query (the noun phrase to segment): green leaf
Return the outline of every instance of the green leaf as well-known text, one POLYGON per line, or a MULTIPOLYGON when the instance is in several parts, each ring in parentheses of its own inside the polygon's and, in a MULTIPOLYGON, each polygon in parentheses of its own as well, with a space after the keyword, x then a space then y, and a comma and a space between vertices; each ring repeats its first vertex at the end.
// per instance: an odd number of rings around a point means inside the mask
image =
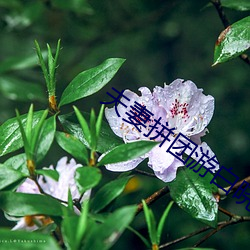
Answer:
POLYGON ((65 217, 62 223, 62 232, 65 244, 66 244, 67 248, 68 249, 77 250, 81 244, 82 239, 85 233, 87 228, 88 208, 88 201, 84 201, 81 215, 80 216, 75 216, 65 217))
POLYGON ((91 109, 90 118, 90 127, 91 143, 91 149, 95 151, 96 149, 97 138, 96 137, 96 116, 94 110, 95 109, 91 109))
POLYGON ((7 213, 12 216, 38 215, 41 214, 53 216, 62 216, 63 214, 63 210, 67 208, 66 207, 56 200, 48 196, 36 194, 17 193, 13 192, 1 192, 0 195, 0 208, 7 213))
POLYGON ((100 90, 103 87, 112 79, 125 60, 120 58, 112 58, 106 60, 98 66, 82 72, 75 77, 69 84, 63 92, 59 106, 62 106, 93 94, 100 90))
POLYGON ((10 185, 20 180, 20 181, 26 177, 26 176, 19 171, 13 169, 5 165, 0 164, 0 190, 1 190, 10 185))
POLYGON ((250 47, 250 16, 244 18, 228 27, 223 31, 222 32, 219 36, 215 46, 214 57, 214 62, 213 66, 219 63, 225 62, 231 59, 236 57, 241 54, 245 51, 250 47))
POLYGON ((39 45, 37 41, 35 39, 35 45, 38 58, 41 68, 43 72, 47 87, 48 92, 49 91, 51 90, 50 87, 50 82, 49 75, 45 62, 44 57, 42 53, 39 45))
POLYGON ((221 0, 221 3, 223 7, 225 7, 233 9, 240 11, 246 11, 250 10, 250 1, 248 0, 221 0))
POLYGON ((92 209, 94 212, 98 212, 104 208, 108 205, 116 198, 122 193, 128 181, 132 176, 130 176, 126 177, 120 178, 110 182, 105 185, 100 189, 98 191, 94 197, 91 204, 92 209))
POLYGON ((155 244, 157 244, 157 240, 156 227, 156 223, 154 215, 151 209, 149 209, 145 201, 143 200, 142 199, 143 208, 146 221, 148 229, 148 231, 152 245, 155 244))
MULTIPOLYGON (((19 128, 19 125, 16 117, 8 120, 0 126, 0 156, 2 156, 6 154, 14 151, 22 147, 23 143, 21 135, 19 128)), ((39 112, 34 112, 33 119, 33 127, 37 124, 42 115, 44 111, 37 111, 39 112)), ((27 114, 20 116, 23 125, 24 124, 25 124, 27 118, 27 114)))
MULTIPOLYGON (((10 58, 0 63, 0 73, 2 73, 13 70, 21 70, 29 68, 36 66, 38 66, 37 61, 37 56, 33 53, 30 55, 10 58)), ((41 52, 41 53, 45 58, 46 54, 45 51, 41 52)))
MULTIPOLYGON (((31 149, 32 153, 36 154, 36 148, 38 145, 40 141, 39 140, 41 137, 43 130, 44 130, 45 120, 48 114, 48 110, 44 110, 44 111, 41 118, 38 122, 37 124, 32 131, 33 132, 31 140, 31 149)), ((50 146, 51 143, 49 141, 48 145, 50 146)), ((54 117, 51 118, 54 119, 54 117)), ((44 152, 47 153, 47 152, 48 151, 44 152)), ((43 148, 43 143, 42 146, 43 148)), ((47 134, 46 135, 47 137, 47 134)), ((54 138, 54 135, 53 136, 54 138)))
POLYGON ((56 117, 54 116, 44 121, 44 122, 41 133, 39 138, 37 152, 37 161, 39 162, 45 157, 51 146, 53 142, 55 136, 56 126, 56 117))
POLYGON ((160 241, 162 233, 163 228, 167 217, 172 206, 174 202, 172 200, 168 205, 163 214, 158 225, 157 232, 157 244, 160 244, 160 241))
POLYGON ((126 228, 138 236, 142 241, 149 250, 151 248, 151 244, 149 242, 144 236, 134 229, 131 227, 129 226, 126 228))
POLYGON ((100 109, 100 111, 97 118, 96 125, 96 135, 97 141, 98 141, 101 129, 103 117, 104 109, 105 105, 103 103, 100 109))
POLYGON ((65 245, 66 245, 67 249, 72 250, 77 250, 77 244, 76 239, 77 227, 79 220, 78 216, 72 216, 68 217, 65 217, 62 223, 62 233, 65 245))
POLYGON ((81 128, 85 138, 86 138, 87 142, 90 147, 91 144, 91 138, 92 140, 90 130, 88 124, 86 120, 79 110, 78 109, 77 107, 73 106, 74 109, 78 120, 81 126, 81 128))
POLYGON ((0 228, 1 241, 0 245, 0 249, 23 250, 28 250, 32 249, 41 250, 59 250, 61 249, 58 245, 54 239, 54 238, 49 235, 44 234, 35 232, 17 231, 11 231, 6 229, 0 228))
POLYGON ((4 162, 4 165, 9 167, 9 168, 17 170, 27 176, 29 175, 29 172, 27 168, 26 161, 27 159, 25 153, 21 154, 14 156, 10 158, 4 162))
POLYGON ((95 187, 100 181, 102 177, 100 169, 93 167, 80 167, 82 168, 77 168, 75 175, 75 178, 78 189, 81 194, 82 194, 89 189, 95 187))
MULTIPOLYGON (((108 122, 102 121, 102 125, 101 128, 98 142, 97 147, 97 152, 103 153, 108 151, 115 147, 124 143, 122 139, 116 136, 107 123, 108 122)), ((59 116, 59 119, 63 126, 69 133, 73 135, 81 141, 86 147, 90 148, 89 144, 86 139, 86 138, 83 133, 81 128, 77 122, 77 119, 72 114, 74 113, 66 115, 59 116)), ((84 112, 84 116, 89 118, 89 114, 85 113, 84 112)))
POLYGON ((95 249, 100 249, 105 250, 110 248, 117 240, 123 232, 128 225, 130 224, 134 217, 137 207, 135 206, 128 206, 116 210, 116 211, 109 215, 107 219, 105 220, 103 224, 93 227, 88 236, 86 240, 86 243, 83 248, 84 250, 95 249))
POLYGON ((120 145, 116 147, 109 152, 102 158, 98 164, 98 166, 114 163, 126 161, 134 159, 143 155, 150 151, 150 150, 158 144, 158 142, 150 141, 135 141, 137 142, 133 142, 125 144, 120 145))
POLYGON ((79 219, 77 226, 76 239, 77 244, 77 248, 78 250, 80 245, 82 240, 84 235, 85 235, 88 223, 87 224, 88 220, 89 205, 89 201, 87 200, 85 200, 83 204, 82 211, 82 212, 79 219))
POLYGON ((55 170, 49 169, 38 169, 40 170, 36 170, 36 172, 37 174, 49 177, 54 180, 57 181, 58 181, 59 177, 59 173, 55 170))
POLYGON ((56 132, 56 139, 61 148, 63 149, 70 154, 76 159, 82 163, 88 165, 88 153, 86 148, 84 144, 75 137, 67 133, 61 132, 56 132))
POLYGON ((178 171, 176 179, 168 184, 170 190, 170 194, 173 199, 178 205, 181 208, 188 213, 193 217, 199 220, 212 227, 216 227, 217 223, 218 208, 218 204, 212 194, 217 192, 217 188, 214 184, 210 184, 211 179, 212 181, 213 175, 208 172, 204 178, 200 177, 199 174, 204 174, 206 169, 202 169, 197 173, 184 167, 178 169, 178 171))
POLYGON ((40 85, 17 79, 13 77, 2 76, 1 78, 0 76, 0 93, 7 98, 11 100, 20 101, 26 101, 24 102, 31 101, 38 101, 42 102, 46 100, 43 89, 40 85))

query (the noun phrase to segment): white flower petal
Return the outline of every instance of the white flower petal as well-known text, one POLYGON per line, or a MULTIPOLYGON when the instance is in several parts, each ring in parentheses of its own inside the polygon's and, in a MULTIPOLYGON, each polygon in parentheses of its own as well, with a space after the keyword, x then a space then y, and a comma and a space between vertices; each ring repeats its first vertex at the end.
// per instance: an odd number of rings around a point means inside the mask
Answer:
POLYGON ((142 162, 145 158, 146 157, 141 157, 131 160, 123 162, 116 163, 112 164, 109 164, 105 165, 106 169, 110 170, 111 171, 118 172, 129 171, 133 169, 142 162))
MULTIPOLYGON (((206 142, 202 142, 202 144, 198 146, 198 147, 195 152, 197 152, 197 156, 195 153, 190 156, 197 161, 202 157, 202 152, 207 155, 208 155, 209 158, 211 158, 215 155, 211 149, 207 144, 206 142)), ((207 162, 203 165, 207 168, 211 168, 214 164, 215 168, 213 169, 210 170, 214 173, 219 169, 220 165, 219 163, 216 163, 216 161, 218 162, 217 158, 215 156, 215 161, 211 161, 211 165, 207 162)), ((204 159, 206 161, 208 160, 205 156, 204 159)))
POLYGON ((16 191, 22 193, 39 194, 40 194, 40 192, 35 182, 29 178, 27 178, 17 189, 16 191))
POLYGON ((36 225, 30 226, 27 225, 25 221, 25 219, 23 216, 11 230, 13 231, 17 230, 30 231, 34 231, 38 229, 38 227, 36 225))
POLYGON ((176 178, 176 172, 178 167, 183 166, 183 164, 177 159, 172 155, 166 152, 167 148, 170 146, 170 142, 166 142, 161 146, 163 147, 154 147, 149 153, 149 159, 148 166, 153 169, 157 177, 165 182, 167 182, 171 181, 176 178))

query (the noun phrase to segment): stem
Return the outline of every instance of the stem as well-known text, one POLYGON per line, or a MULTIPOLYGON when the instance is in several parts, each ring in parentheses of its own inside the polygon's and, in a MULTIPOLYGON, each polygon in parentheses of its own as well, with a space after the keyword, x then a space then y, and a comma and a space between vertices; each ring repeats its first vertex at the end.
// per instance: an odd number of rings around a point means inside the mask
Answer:
MULTIPOLYGON (((249 184, 250 182, 250 176, 249 176, 245 178, 236 183, 230 191, 229 195, 230 194, 236 191, 242 183, 244 181, 248 182, 249 184)), ((223 190, 219 188, 218 191, 220 196, 226 196, 224 191, 223 190)), ((229 186, 224 189, 227 190, 228 190, 232 187, 230 186, 229 186)))
POLYGON ((210 226, 206 226, 208 227, 205 227, 189 234, 179 238, 167 243, 160 245, 159 248, 164 248, 175 244, 185 240, 186 239, 190 238, 196 235, 204 232, 212 228, 210 226))
MULTIPOLYGON (((225 29, 226 28, 231 25, 230 24, 230 23, 226 15, 225 14, 225 13, 221 4, 221 1, 219 0, 211 0, 211 2, 215 7, 221 20, 225 29)), ((250 60, 247 54, 241 54, 239 57, 245 62, 249 65, 250 65, 250 60)))
POLYGON ((141 170, 135 169, 134 168, 134 172, 139 173, 139 174, 147 176, 156 178, 155 174, 146 172, 141 170))
POLYGON ((250 221, 250 217, 244 216, 235 216, 229 221, 224 221, 218 224, 220 225, 215 229, 210 232, 206 235, 193 246, 193 247, 197 247, 198 246, 204 242, 213 235, 224 228, 230 225, 237 224, 243 222, 245 222, 250 221))
MULTIPOLYGON (((229 221, 225 221, 218 223, 218 227, 210 232, 194 245, 194 247, 196 247, 198 246, 210 237, 217 232, 230 225, 236 224, 244 222, 250 221, 250 217, 244 216, 233 215, 232 219, 229 221)), ((179 238, 167 243, 160 245, 159 248, 164 248, 178 243, 194 236, 209 230, 213 229, 212 227, 208 226, 207 226, 189 234, 179 238)), ((228 212, 228 213, 232 214, 229 212, 228 212)))
MULTIPOLYGON (((149 205, 153 203, 158 199, 168 193, 169 193, 169 189, 166 185, 166 187, 164 187, 157 191, 147 198, 145 200, 146 204, 149 205)), ((141 202, 139 205, 138 203, 137 210, 136 214, 140 213, 143 209, 143 205, 141 202)))

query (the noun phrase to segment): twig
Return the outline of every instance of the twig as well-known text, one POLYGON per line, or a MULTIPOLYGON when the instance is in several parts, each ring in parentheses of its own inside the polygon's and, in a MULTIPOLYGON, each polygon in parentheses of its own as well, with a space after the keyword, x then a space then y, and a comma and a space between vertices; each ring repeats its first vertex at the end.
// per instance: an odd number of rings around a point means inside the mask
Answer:
MULTIPOLYGON (((147 198, 145 200, 146 204, 149 205, 151 204, 161 197, 168 193, 169 193, 169 189, 166 185, 166 187, 164 187, 157 191, 147 198)), ((136 214, 140 213, 143 209, 143 205, 141 202, 139 205, 138 203, 137 210, 136 214)))
POLYGON ((219 212, 220 211, 231 218, 235 217, 237 215, 233 214, 227 210, 221 207, 218 207, 219 212))
POLYGON ((245 222, 250 221, 250 217, 244 216, 235 216, 229 221, 224 221, 220 223, 219 223, 218 227, 210 232, 206 235, 193 246, 194 247, 196 247, 200 245, 213 235, 224 228, 230 225, 237 224, 243 222, 245 222))
POLYGON ((62 203, 68 204, 68 202, 66 201, 64 201, 49 194, 45 192, 44 192, 42 188, 37 180, 38 179, 32 179, 36 184, 41 194, 47 195, 48 196, 62 203))
MULTIPOLYGON (((238 224, 238 223, 250 221, 250 217, 244 216, 245 217, 234 215, 230 221, 225 221, 218 223, 218 227, 210 232, 205 236, 198 242, 193 246, 196 247, 197 247, 207 239, 217 232, 230 225, 234 224, 238 224)), ((159 248, 163 248, 168 247, 172 245, 176 244, 187 239, 199 234, 205 232, 205 231, 213 229, 212 227, 208 226, 207 226, 189 234, 179 238, 167 243, 160 245, 159 248)), ((229 213, 231 214, 230 211, 229 213)))
MULTIPOLYGON (((225 13, 221 4, 221 1, 219 0, 211 0, 211 2, 215 7, 221 20, 225 29, 226 28, 231 25, 230 24, 230 23, 226 15, 225 14, 225 13)), ((239 57, 245 62, 249 65, 250 65, 250 60, 247 54, 241 54, 239 57)))
MULTIPOLYGON (((248 182, 249 184, 250 182, 250 176, 249 176, 245 178, 236 183, 230 191, 229 194, 230 194, 236 191, 242 183, 244 181, 248 182)), ((225 191, 223 191, 223 190, 219 188, 218 191, 220 196, 226 196, 225 191)), ((231 187, 232 186, 229 186, 223 189, 228 190, 231 188, 231 187)))
POLYGON ((142 175, 143 175, 156 178, 155 174, 143 171, 138 169, 134 169, 134 172, 136 172, 142 175))
POLYGON ((189 234, 179 238, 167 243, 160 245, 159 248, 164 248, 178 243, 192 237, 196 235, 204 232, 210 229, 213 229, 209 226, 208 226, 206 227, 205 227, 189 234))

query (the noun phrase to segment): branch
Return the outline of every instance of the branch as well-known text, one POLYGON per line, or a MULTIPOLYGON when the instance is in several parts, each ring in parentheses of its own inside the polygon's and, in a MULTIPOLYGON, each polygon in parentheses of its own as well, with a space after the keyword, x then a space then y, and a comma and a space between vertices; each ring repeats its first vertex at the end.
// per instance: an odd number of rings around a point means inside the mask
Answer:
MULTIPOLYGON (((166 185, 166 187, 164 187, 157 191, 147 198, 145 200, 146 204, 149 205, 153 203, 160 198, 166 194, 169 193, 169 189, 166 185)), ((143 209, 143 205, 141 202, 139 205, 138 203, 137 210, 136 214, 140 213, 143 209)))
POLYGON ((155 174, 143 171, 138 169, 134 169, 134 172, 136 172, 142 175, 143 175, 156 178, 155 174))
MULTIPOLYGON (((221 1, 219 0, 211 0, 211 2, 215 7, 221 20, 225 29, 226 28, 231 25, 230 24, 230 23, 226 15, 225 14, 225 13, 221 4, 221 1)), ((247 54, 241 54, 239 57, 245 62, 249 65, 250 65, 250 60, 247 54)))
POLYGON ((219 223, 217 228, 213 230, 206 235, 193 246, 193 247, 197 247, 198 246, 204 242, 213 235, 224 228, 230 225, 236 224, 244 222, 250 221, 250 217, 246 216, 235 216, 229 221, 224 221, 219 223))
POLYGON ((208 230, 213 229, 209 226, 208 226, 206 227, 205 227, 189 234, 179 238, 167 243, 160 245, 159 248, 164 248, 178 243, 192 237, 196 235, 204 232, 208 230))
MULTIPOLYGON (((227 215, 229 215, 228 213, 230 213, 230 215, 230 216, 233 215, 232 219, 229 221, 225 221, 218 223, 218 227, 210 232, 205 236, 198 242, 193 246, 196 247, 198 246, 210 237, 217 232, 230 225, 250 221, 250 217, 244 216, 244 217, 231 214, 230 212, 227 211, 228 212, 227 215)), ((214 229, 212 228, 213 227, 207 226, 189 234, 179 238, 167 243, 160 245, 159 248, 164 248, 178 243, 194 236, 209 230, 214 229)))
MULTIPOLYGON (((250 176, 249 176, 245 178, 236 183, 230 191, 229 194, 230 194, 236 191, 242 183, 244 181, 248 182, 249 184, 250 182, 250 176)), ((218 191, 219 195, 222 196, 226 196, 224 191, 223 190, 219 188, 218 191)), ((223 189, 228 190, 231 188, 231 187, 232 186, 229 186, 223 189)), ((244 184, 243 188, 245 186, 244 184)))

